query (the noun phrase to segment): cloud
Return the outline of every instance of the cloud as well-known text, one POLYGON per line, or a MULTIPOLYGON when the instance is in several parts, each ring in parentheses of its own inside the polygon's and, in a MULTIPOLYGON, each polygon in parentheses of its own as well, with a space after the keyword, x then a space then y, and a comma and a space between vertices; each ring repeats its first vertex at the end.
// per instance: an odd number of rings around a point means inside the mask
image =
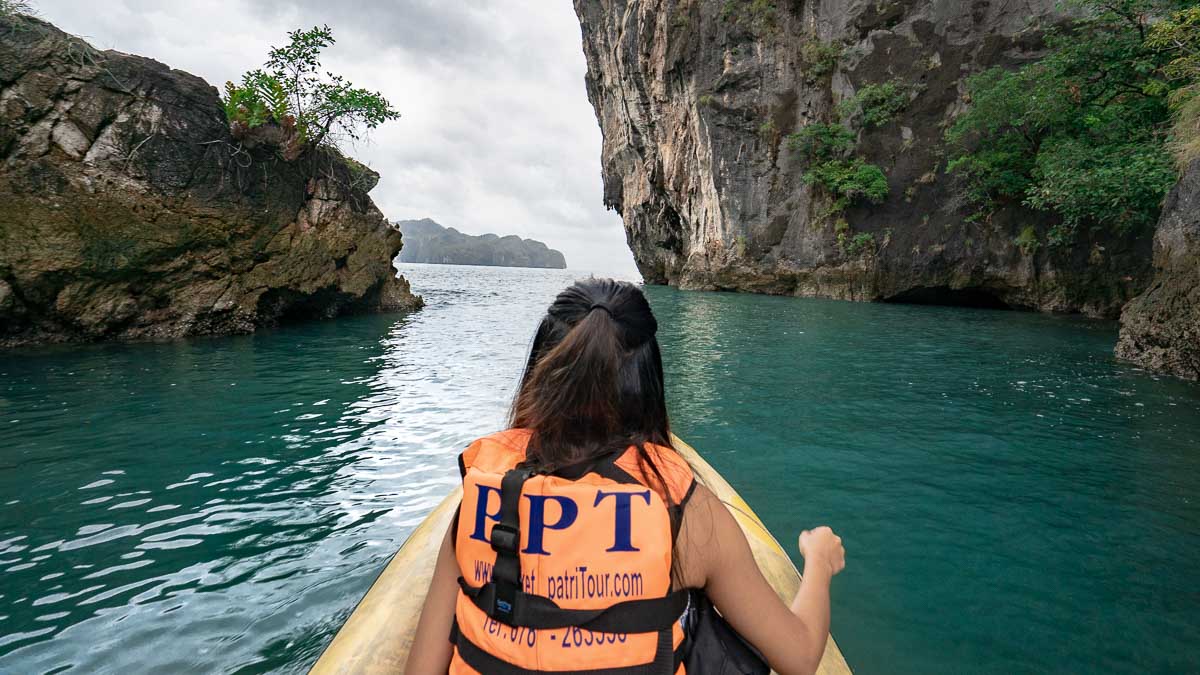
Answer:
POLYGON ((381 91, 403 115, 348 151, 383 175, 371 196, 391 220, 428 217, 471 234, 490 232, 536 238, 564 252, 571 267, 606 274, 635 273, 619 216, 603 209, 600 173, 600 133, 584 87, 585 64, 579 27, 569 3, 540 0, 381 0, 336 4, 321 0, 201 0, 184 3, 163 3, 158 0, 109 0, 100 11, 92 0, 40 0, 37 5, 44 17, 65 30, 86 37, 98 46, 147 56, 201 76, 217 86, 262 63, 270 46, 284 43, 288 30, 326 23, 333 28, 338 43, 325 54, 324 65, 358 85, 381 91))
MULTIPOLYGON (((395 0, 355 3, 353 11, 336 13, 337 28, 354 30, 373 38, 361 46, 370 52, 385 47, 402 50, 414 66, 432 63, 453 65, 494 58, 507 52, 507 45, 494 27, 503 8, 495 3, 475 0, 459 0, 449 3, 442 0, 395 0)), ((329 14, 330 4, 324 0, 247 0, 247 4, 254 13, 270 22, 305 20, 329 14)))

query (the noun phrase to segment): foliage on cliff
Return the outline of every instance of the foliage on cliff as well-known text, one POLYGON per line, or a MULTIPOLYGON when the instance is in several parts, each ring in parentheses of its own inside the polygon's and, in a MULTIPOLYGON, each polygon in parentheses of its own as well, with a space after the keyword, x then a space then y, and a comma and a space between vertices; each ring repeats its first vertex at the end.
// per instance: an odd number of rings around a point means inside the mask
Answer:
MULTIPOLYGON (((788 148, 798 152, 809 161, 809 167, 803 177, 803 181, 821 187, 833 200, 832 211, 839 212, 854 203, 863 201, 878 203, 886 199, 889 193, 887 178, 880 167, 870 164, 853 154, 857 141, 856 134, 840 124, 812 123, 787 136, 788 148)), ((863 106, 864 114, 877 115, 873 106, 863 106)))
POLYGON ((26 0, 0 0, 0 17, 11 17, 17 15, 36 15, 35 10, 31 3, 26 0))
POLYGON ((1171 93, 1170 102, 1177 113, 1170 146, 1176 155, 1180 167, 1184 168, 1200 157, 1200 5, 1179 11, 1153 26, 1146 44, 1171 56, 1171 60, 1164 69, 1165 77, 1181 85, 1171 93))
MULTIPOLYGON (((1186 77, 1172 76, 1171 63, 1180 56, 1156 41, 1156 19, 1189 3, 1178 0, 1076 0, 1089 14, 1066 30, 1051 31, 1046 37, 1047 56, 1016 71, 993 68, 968 80, 970 107, 946 132, 953 152, 948 168, 963 179, 969 199, 977 205, 977 217, 985 218, 997 207, 1012 202, 1057 215, 1058 223, 1047 233, 1047 245, 1070 246, 1081 228, 1106 228, 1121 234, 1150 228, 1157 220, 1165 195, 1178 178, 1167 144, 1172 123, 1170 100, 1196 80, 1193 73, 1186 77)), ((1195 55, 1195 31, 1189 48, 1181 51, 1195 55)))
POLYGON ((774 29, 777 25, 777 9, 773 0, 726 0, 721 9, 720 18, 736 25, 747 26, 756 33, 765 33, 774 29))
POLYGON ((285 158, 295 158, 306 147, 314 147, 326 143, 335 144, 340 138, 359 139, 362 133, 400 116, 382 94, 354 86, 342 76, 327 72, 321 73, 320 57, 322 50, 336 42, 328 25, 305 30, 298 29, 289 33, 290 43, 283 47, 271 47, 265 67, 245 73, 240 84, 227 81, 223 103, 235 137, 267 123, 278 124, 285 131, 281 145, 285 158))
POLYGON ((895 115, 908 104, 911 88, 899 79, 887 82, 865 85, 851 97, 841 102, 838 107, 838 112, 843 118, 859 120, 864 127, 871 128, 883 126, 892 120, 895 115))

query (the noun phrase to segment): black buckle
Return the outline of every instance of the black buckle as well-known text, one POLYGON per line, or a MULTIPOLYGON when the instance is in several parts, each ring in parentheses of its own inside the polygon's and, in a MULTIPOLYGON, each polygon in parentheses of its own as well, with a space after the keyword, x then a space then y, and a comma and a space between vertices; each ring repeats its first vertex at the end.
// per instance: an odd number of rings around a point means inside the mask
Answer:
POLYGON ((515 613, 515 606, 519 585, 510 582, 500 581, 494 581, 494 597, 492 618, 503 621, 511 625, 511 621, 515 613))
POLYGON ((515 553, 519 546, 519 538, 520 534, 519 530, 507 526, 501 523, 494 525, 491 534, 491 547, 498 552, 502 552, 515 553))

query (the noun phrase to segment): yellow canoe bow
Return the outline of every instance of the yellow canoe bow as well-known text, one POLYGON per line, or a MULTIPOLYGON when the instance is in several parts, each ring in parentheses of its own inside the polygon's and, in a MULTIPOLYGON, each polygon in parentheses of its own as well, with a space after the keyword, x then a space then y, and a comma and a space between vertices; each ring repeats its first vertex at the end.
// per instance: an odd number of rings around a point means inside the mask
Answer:
MULTIPOLYGON (((401 673, 406 662, 440 545, 460 500, 460 488, 444 499, 412 533, 371 587, 310 671, 310 675, 375 675, 401 673)), ((800 582, 800 576, 790 558, 753 511, 730 485, 692 447, 676 437, 674 446, 692 467, 698 480, 726 504, 745 533, 760 569, 784 602, 790 604, 800 582)), ((822 675, 845 675, 851 672, 832 636, 828 642, 818 673, 822 675)))

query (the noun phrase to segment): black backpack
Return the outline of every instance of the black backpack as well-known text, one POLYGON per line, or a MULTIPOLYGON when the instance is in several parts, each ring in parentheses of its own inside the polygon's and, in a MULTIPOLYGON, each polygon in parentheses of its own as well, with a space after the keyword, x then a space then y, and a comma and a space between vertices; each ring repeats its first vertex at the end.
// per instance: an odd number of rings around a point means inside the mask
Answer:
POLYGON ((703 591, 695 590, 689 592, 688 604, 681 619, 685 635, 684 662, 688 675, 768 675, 771 669, 759 652, 736 632, 719 613, 703 591))

